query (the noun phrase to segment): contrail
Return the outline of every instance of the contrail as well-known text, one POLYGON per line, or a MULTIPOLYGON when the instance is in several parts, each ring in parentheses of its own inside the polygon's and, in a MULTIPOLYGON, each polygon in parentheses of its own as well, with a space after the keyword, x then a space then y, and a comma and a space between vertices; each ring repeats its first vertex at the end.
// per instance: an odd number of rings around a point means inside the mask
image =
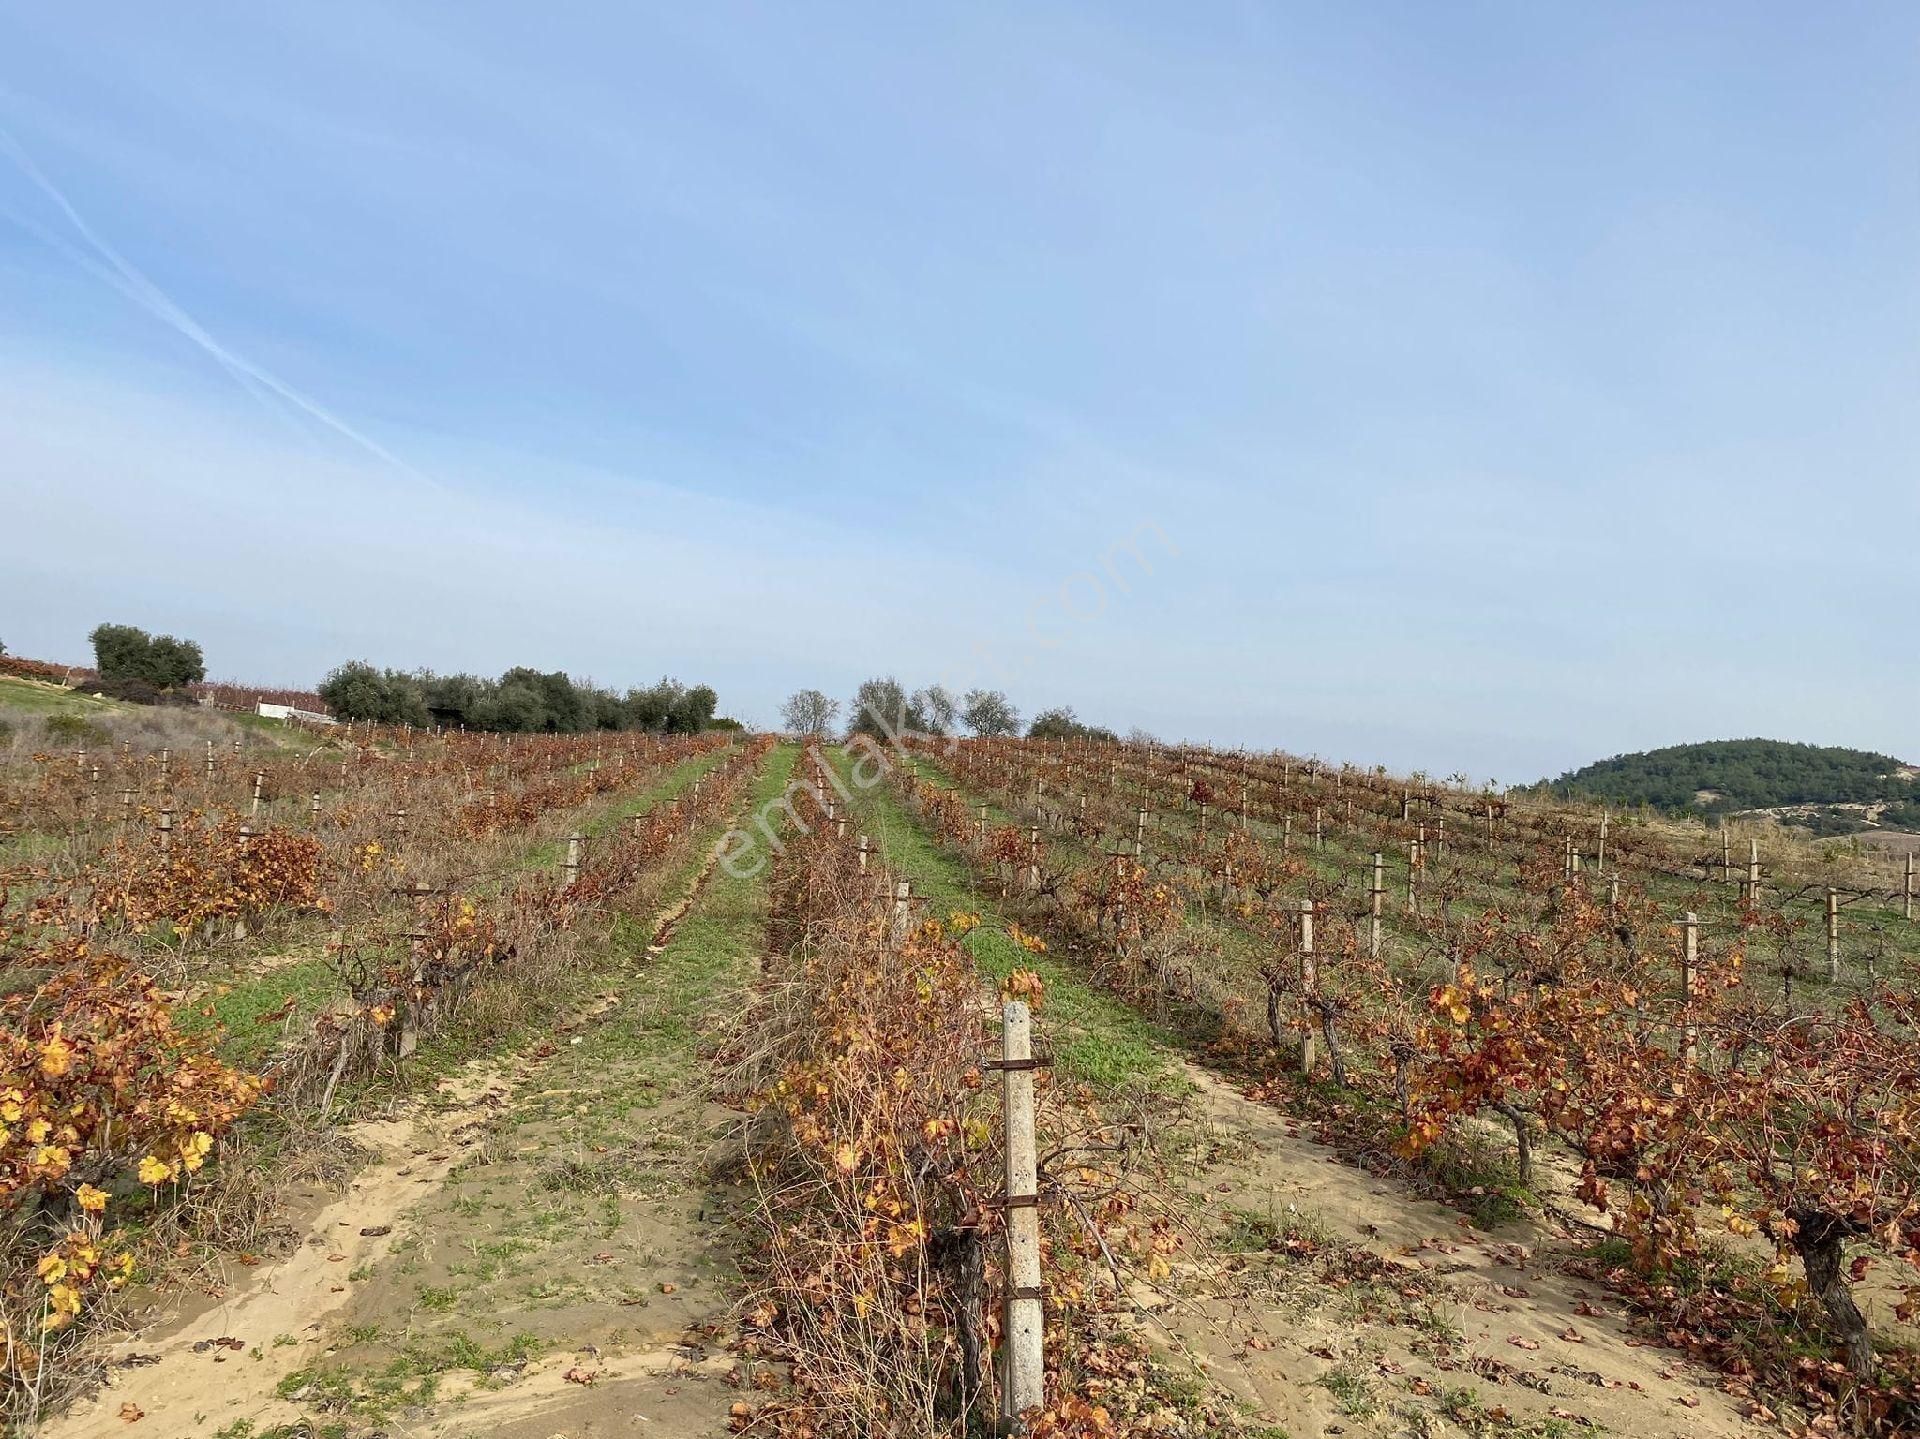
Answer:
POLYGON ((271 406, 262 389, 393 467, 432 489, 444 492, 445 487, 349 423, 254 362, 224 346, 97 233, 63 193, 34 163, 7 129, 0 127, 0 149, 57 208, 94 253, 90 256, 56 234, 15 215, 15 222, 35 233, 202 349, 224 368, 249 394, 271 406))

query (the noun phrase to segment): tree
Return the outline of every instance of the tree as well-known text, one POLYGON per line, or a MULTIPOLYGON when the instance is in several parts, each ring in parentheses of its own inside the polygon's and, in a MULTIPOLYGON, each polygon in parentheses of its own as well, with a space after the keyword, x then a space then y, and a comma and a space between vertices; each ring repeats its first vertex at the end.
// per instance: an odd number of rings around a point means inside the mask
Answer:
POLYGON ((361 661, 350 661, 335 667, 320 683, 317 692, 334 716, 342 720, 378 720, 384 705, 384 688, 379 671, 371 664, 361 661))
POLYGON ((783 723, 790 732, 807 737, 825 736, 831 729, 840 711, 840 704, 817 689, 804 689, 789 696, 780 709, 783 723))
POLYGON ((1002 737, 1019 733, 1020 715, 1002 691, 976 688, 967 693, 961 717, 972 732, 979 737, 1002 737))
POLYGON ((537 684, 523 680, 500 684, 495 698, 494 721, 500 731, 512 733, 544 732, 551 727, 551 716, 541 689, 537 684))
POLYGON ((365 720, 385 724, 408 724, 424 728, 434 723, 420 679, 394 669, 381 670, 361 660, 338 665, 319 686, 317 693, 336 717, 345 720, 365 720))
POLYGON ((1043 711, 1037 715, 1028 730, 1028 738, 1043 739, 1086 739, 1109 743, 1118 743, 1118 738, 1112 731, 1083 723, 1077 717, 1071 706, 1061 706, 1043 711))
POLYGON ((151 644, 151 637, 144 631, 129 625, 104 623, 96 626, 89 637, 95 651, 96 667, 104 679, 146 678, 146 660, 151 644))
POLYGON ((952 731, 958 719, 959 705, 951 692, 938 684, 915 692, 909 704, 909 727, 919 732, 935 735, 946 735, 952 731))
POLYGON ((138 627, 116 624, 100 624, 89 636, 95 651, 96 667, 105 681, 139 680, 163 690, 180 688, 205 678, 204 658, 199 644, 169 635, 154 637, 138 627))
POLYGON ((151 641, 147 658, 148 672, 145 677, 162 689, 176 689, 205 679, 205 666, 202 650, 197 642, 182 640, 170 635, 162 635, 151 641))
POLYGON ((909 727, 909 708, 907 694, 897 679, 889 676, 867 680, 861 684, 852 702, 852 716, 849 726, 849 736, 862 734, 881 739, 887 739, 909 727))
POLYGON ((670 679, 664 677, 658 682, 646 689, 629 689, 624 703, 630 728, 655 732, 665 732, 675 706, 681 698, 682 686, 670 679))
POLYGON ((696 733, 704 729, 713 716, 717 706, 717 693, 709 686, 697 685, 683 691, 668 713, 668 731, 674 733, 696 733))

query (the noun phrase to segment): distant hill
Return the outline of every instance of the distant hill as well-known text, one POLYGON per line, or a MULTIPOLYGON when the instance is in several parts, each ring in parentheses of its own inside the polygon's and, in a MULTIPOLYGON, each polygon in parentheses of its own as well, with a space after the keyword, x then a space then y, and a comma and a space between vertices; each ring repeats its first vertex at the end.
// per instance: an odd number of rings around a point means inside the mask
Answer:
POLYGON ((1758 810, 1778 811, 1781 818, 1829 833, 1875 824, 1920 829, 1920 785, 1915 770, 1891 756, 1861 750, 1760 739, 1740 739, 1673 746, 1606 759, 1535 787, 1562 797, 1592 799, 1623 806, 1649 805, 1668 813, 1713 815, 1758 810))

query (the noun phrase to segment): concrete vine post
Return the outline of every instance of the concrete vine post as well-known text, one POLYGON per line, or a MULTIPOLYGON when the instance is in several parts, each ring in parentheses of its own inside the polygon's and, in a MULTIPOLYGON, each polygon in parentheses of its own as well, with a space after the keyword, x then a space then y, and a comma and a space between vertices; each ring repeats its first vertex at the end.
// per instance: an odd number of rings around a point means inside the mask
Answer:
POLYGON ((1316 1045, 1311 1019, 1310 1002, 1317 989, 1317 966, 1315 952, 1315 907, 1312 899, 1302 899, 1299 910, 1299 981, 1304 1003, 1309 1006, 1307 1022, 1302 1031, 1299 1052, 1299 1065, 1302 1076, 1310 1076, 1316 1060, 1316 1045))
POLYGON ((569 890, 577 883, 580 874, 584 841, 584 836, 577 834, 566 837, 565 857, 561 869, 561 892, 569 890))
POLYGON ((211 781, 215 772, 215 765, 214 742, 210 738, 205 743, 205 751, 204 768, 207 779, 211 781))
POLYGON ((1750 841, 1746 900, 1757 909, 1761 901, 1762 885, 1762 875, 1757 838, 1750 841))
POLYGON ((1044 1308, 1039 1226, 1037 1156, 1030 1010, 1024 1001, 1014 999, 1003 1005, 1002 1056, 997 1067, 1002 1070, 1006 1155, 1004 1208, 1008 1251, 1002 1418, 1010 1422, 1044 1402, 1044 1308))
POLYGON ((263 798, 263 789, 265 776, 264 771, 255 771, 253 778, 251 801, 251 818, 258 818, 263 798))
POLYGON ((171 851, 174 825, 173 811, 171 805, 166 805, 159 810, 157 822, 159 851, 164 856, 171 851))
POLYGON ((903 879, 895 884, 892 913, 892 940, 896 947, 904 943, 908 933, 911 902, 911 881, 903 879))
POLYGON ((1139 806, 1136 812, 1136 830, 1134 851, 1136 861, 1142 860, 1144 856, 1144 833, 1146 824, 1147 812, 1145 806, 1139 806))
POLYGON ((1041 877, 1039 831, 1038 826, 1029 826, 1029 858, 1028 887, 1037 892, 1041 886, 1041 877))
POLYGON ((1838 982, 1841 973, 1839 919, 1839 890, 1829 885, 1826 890, 1825 912, 1826 918, 1826 941, 1829 981, 1838 982))
POLYGON ((1682 1060, 1687 1067, 1694 1067, 1697 1063, 1697 1027, 1694 1022, 1693 990, 1698 970, 1698 956, 1699 919, 1695 912, 1688 911, 1683 920, 1683 945, 1680 993, 1682 1022, 1680 1040, 1682 1060))
POLYGON ((1906 854, 1903 895, 1903 918, 1910 922, 1914 916, 1915 878, 1915 854, 1911 850, 1906 854))
MULTIPOLYGON (((249 823, 243 822, 238 831, 239 849, 243 869, 250 855, 254 831, 249 823)), ((244 941, 248 936, 248 927, 244 914, 236 914, 233 929, 233 936, 236 941, 244 941)))

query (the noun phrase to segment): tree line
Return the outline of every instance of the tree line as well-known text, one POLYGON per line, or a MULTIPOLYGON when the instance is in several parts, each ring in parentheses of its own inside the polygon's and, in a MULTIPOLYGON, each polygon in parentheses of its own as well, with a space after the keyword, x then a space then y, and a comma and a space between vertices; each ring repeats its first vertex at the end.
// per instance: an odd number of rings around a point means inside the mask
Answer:
POLYGON ((1623 805, 1649 805, 1669 813, 1706 815, 1791 805, 1912 801, 1920 790, 1899 772, 1902 764, 1893 757, 1862 750, 1760 739, 1742 739, 1680 745, 1609 758, 1537 786, 1561 797, 1583 796, 1623 805))
POLYGON ((495 679, 463 673, 442 676, 426 669, 404 671, 352 660, 333 669, 317 691, 336 718, 425 728, 431 726, 509 733, 579 733, 603 730, 692 733, 711 728, 738 727, 735 721, 716 718, 717 694, 709 685, 687 686, 667 677, 650 686, 620 692, 571 679, 567 674, 514 666, 495 679))
MULTIPOLYGON (((961 727, 979 737, 1008 737, 1021 733, 1019 713, 1003 691, 979 688, 957 696, 939 684, 910 691, 895 678, 890 676, 863 681, 844 712, 847 716, 846 736, 866 735, 881 739, 902 732, 944 736, 958 733, 961 727)), ((817 688, 795 691, 780 707, 786 730, 805 736, 825 736, 834 732, 843 711, 841 703, 817 688)), ((1118 741, 1114 731, 1080 721, 1069 705, 1042 710, 1025 730, 1028 738, 1118 741)))

